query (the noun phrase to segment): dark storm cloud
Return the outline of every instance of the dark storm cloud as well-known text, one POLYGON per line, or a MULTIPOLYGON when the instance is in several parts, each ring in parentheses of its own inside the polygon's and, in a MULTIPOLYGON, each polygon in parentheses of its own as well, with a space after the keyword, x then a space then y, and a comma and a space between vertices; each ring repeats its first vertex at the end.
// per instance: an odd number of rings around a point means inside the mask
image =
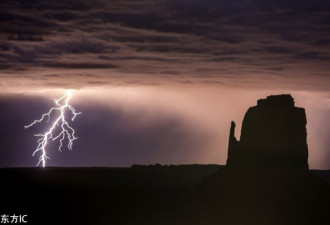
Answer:
MULTIPOLYGON (((54 2, 37 0, 29 1, 15 0, 13 1, 0 1, 0 28, 2 72, 6 73, 16 68, 26 69, 26 73, 33 73, 44 68, 65 69, 77 69, 81 64, 81 69, 96 70, 107 69, 109 74, 116 68, 116 73, 131 74, 143 73, 156 76, 171 71, 168 75, 189 76, 195 77, 197 72, 212 76, 216 79, 222 79, 224 70, 233 77, 251 73, 264 76, 269 71, 280 77, 285 77, 289 72, 291 76, 304 76, 311 73, 324 74, 326 69, 330 69, 329 57, 330 53, 328 49, 330 32, 329 26, 330 10, 330 3, 324 0, 308 1, 281 1, 241 0, 229 1, 225 0, 125 1, 66 1, 62 0, 54 2), (88 61, 90 66, 84 66, 88 61), (301 64, 305 69, 299 69, 301 64)), ((105 75, 104 82, 108 82, 105 75)))
POLYGON ((36 41, 34 42, 44 41, 44 38, 36 36, 28 35, 17 35, 15 36, 10 36, 9 35, 8 40, 15 41, 36 41))
POLYGON ((144 57, 132 56, 116 57, 112 57, 104 55, 101 55, 97 57, 100 59, 114 61, 129 61, 133 60, 150 61, 157 61, 164 62, 162 61, 169 62, 175 62, 179 59, 174 59, 163 57, 165 58, 157 57, 144 57))
POLYGON ((273 53, 277 53, 284 54, 293 53, 297 52, 297 50, 293 48, 284 46, 273 46, 269 45, 271 46, 267 46, 263 49, 267 52, 273 53))
MULTIPOLYGON (((72 41, 63 41, 51 42, 38 48, 37 46, 34 50, 40 54, 48 54, 52 55, 53 54, 57 55, 65 53, 79 54, 86 53, 101 53, 106 49, 105 45, 100 42, 94 42, 90 40, 76 40, 72 41)), ((116 50, 116 46, 112 46, 112 51, 116 50)))
POLYGON ((90 63, 47 63, 42 65, 45 67, 58 68, 75 69, 107 69, 116 68, 119 66, 108 64, 94 63, 96 64, 90 63))
POLYGON ((324 60, 326 61, 330 59, 330 55, 320 51, 319 52, 315 51, 302 51, 304 52, 300 52, 294 55, 295 58, 305 60, 324 60))
POLYGON ((14 34, 15 35, 29 36, 34 35, 49 35, 52 31, 55 27, 56 29, 57 24, 52 22, 46 21, 41 18, 39 18, 32 14, 33 15, 25 16, 21 15, 17 15, 15 11, 14 11, 10 13, 1 12, 2 15, 0 19, 1 23, 0 25, 1 29, 1 31, 10 35, 9 37, 14 34))
POLYGON ((153 43, 174 42, 179 41, 179 39, 173 36, 152 35, 145 35, 141 34, 140 36, 112 36, 111 39, 115 41, 122 42, 142 43, 153 43))
POLYGON ((17 24, 22 26, 30 25, 34 27, 38 27, 41 28, 45 27, 50 28, 55 27, 57 24, 54 22, 49 21, 45 20, 41 20, 37 17, 32 14, 34 13, 28 14, 21 14, 17 13, 14 11, 13 11, 9 13, 3 12, 0 18, 2 22, 8 22, 12 24, 17 24))
POLYGON ((317 46, 329 46, 330 44, 330 38, 319 38, 321 39, 317 39, 310 42, 309 44, 317 46))
POLYGON ((59 12, 53 11, 46 11, 43 15, 44 17, 48 19, 57 21, 66 22, 71 21, 79 17, 79 16, 80 15, 73 11, 63 11, 59 12))

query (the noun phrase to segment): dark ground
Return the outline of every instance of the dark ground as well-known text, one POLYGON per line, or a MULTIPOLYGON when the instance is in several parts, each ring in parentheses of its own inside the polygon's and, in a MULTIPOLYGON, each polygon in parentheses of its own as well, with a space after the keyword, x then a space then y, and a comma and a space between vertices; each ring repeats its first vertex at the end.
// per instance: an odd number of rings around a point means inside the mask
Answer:
MULTIPOLYGON (((114 224, 141 224, 145 225, 150 224, 154 225, 161 224, 175 224, 181 216, 181 212, 185 212, 187 217, 186 205, 194 191, 202 179, 219 170, 222 166, 214 165, 199 165, 165 166, 156 165, 152 166, 134 166, 130 168, 6 168, 0 169, 1 187, 1 193, 0 214, 15 215, 27 214, 28 224, 114 224)), ((330 184, 330 171, 323 171, 317 170, 311 172, 330 184)))

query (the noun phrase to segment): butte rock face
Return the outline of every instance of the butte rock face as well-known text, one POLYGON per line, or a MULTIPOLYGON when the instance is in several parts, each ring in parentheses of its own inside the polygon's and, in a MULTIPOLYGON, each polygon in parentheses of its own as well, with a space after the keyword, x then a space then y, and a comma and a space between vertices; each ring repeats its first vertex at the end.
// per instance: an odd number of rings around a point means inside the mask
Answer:
POLYGON ((291 95, 278 95, 274 96, 269 96, 265 99, 258 100, 257 105, 249 108, 245 115, 242 126, 240 141, 237 141, 235 137, 235 123, 232 122, 230 131, 228 153, 227 166, 235 167, 236 166, 263 166, 268 165, 271 167, 285 167, 308 170, 308 148, 306 139, 307 135, 306 128, 306 119, 305 110, 294 106, 294 101, 291 95))
POLYGON ((289 95, 269 96, 258 101, 256 106, 250 107, 244 117, 239 142, 235 137, 235 125, 233 121, 230 130, 227 165, 204 179, 192 194, 185 211, 180 216, 183 220, 177 224, 194 225, 221 225, 253 225, 257 224, 268 225, 290 225, 294 224, 305 225, 317 225, 330 224, 330 185, 310 172, 308 168, 308 154, 305 110, 294 106, 294 99, 289 95))

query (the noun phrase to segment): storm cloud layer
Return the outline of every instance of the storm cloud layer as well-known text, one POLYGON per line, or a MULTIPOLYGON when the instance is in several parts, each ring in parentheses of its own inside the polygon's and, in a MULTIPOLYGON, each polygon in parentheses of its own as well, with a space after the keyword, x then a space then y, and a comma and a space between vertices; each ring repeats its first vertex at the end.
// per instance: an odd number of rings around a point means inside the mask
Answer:
POLYGON ((73 104, 84 113, 75 125, 79 138, 73 152, 52 155, 52 166, 126 166, 137 163, 145 164, 156 163, 225 163, 230 121, 235 120, 239 125, 248 107, 255 105, 257 99, 273 94, 290 93, 296 100, 297 106, 306 108, 309 151, 309 161, 311 168, 329 168, 330 146, 329 139, 330 91, 330 2, 326 0, 145 0, 138 1, 120 0, 61 0, 55 1, 33 0, 1 0, 0 8, 0 166, 32 166, 35 162, 31 155, 36 140, 32 137, 35 130, 23 130, 24 125, 34 119, 51 105, 51 99, 61 96, 65 89, 74 89, 73 104))
POLYGON ((164 80, 183 83, 196 82, 215 83, 219 82, 232 83, 243 83, 247 80, 255 84, 269 84, 275 80, 277 84, 284 85, 299 78, 297 86, 312 88, 316 85, 324 90, 329 84, 328 72, 330 68, 330 2, 325 0, 307 1, 224 0, 148 1, 67 1, 13 0, 0 2, 0 70, 2 85, 19 85, 19 80, 35 85, 42 84, 50 86, 78 87, 105 83, 126 84, 136 83, 145 84, 156 84, 164 80), (310 84, 310 76, 316 77, 315 82, 310 84))

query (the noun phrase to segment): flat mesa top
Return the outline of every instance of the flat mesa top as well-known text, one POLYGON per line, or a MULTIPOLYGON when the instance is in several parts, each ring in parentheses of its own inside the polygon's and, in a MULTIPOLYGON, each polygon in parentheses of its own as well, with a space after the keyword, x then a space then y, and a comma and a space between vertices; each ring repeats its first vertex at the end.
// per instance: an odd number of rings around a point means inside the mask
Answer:
POLYGON ((269 96, 265 99, 261 99, 257 101, 257 106, 264 107, 290 107, 290 108, 294 107, 294 100, 290 94, 283 94, 281 95, 271 95, 269 96))

